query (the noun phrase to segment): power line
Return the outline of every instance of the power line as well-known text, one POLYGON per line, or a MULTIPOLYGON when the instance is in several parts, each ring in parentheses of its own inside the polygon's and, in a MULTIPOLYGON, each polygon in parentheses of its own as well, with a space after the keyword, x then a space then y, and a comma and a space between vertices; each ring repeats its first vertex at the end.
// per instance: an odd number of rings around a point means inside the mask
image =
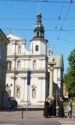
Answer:
POLYGON ((57 39, 63 41, 64 41, 71 44, 75 44, 75 42, 73 41, 66 40, 61 38, 57 39))
POLYGON ((57 20, 57 23, 55 28, 57 28, 59 20, 60 20, 61 16, 65 3, 66 0, 64 0, 64 2, 61 9, 59 16, 57 20))
MULTIPOLYGON (((9 17, 10 18, 1 17, 0 20, 36 20, 36 18, 27 18, 19 17, 15 18, 9 17)), ((57 20, 59 18, 43 18, 43 20, 57 20)), ((75 18, 66 18, 67 21, 68 20, 75 20, 75 18)), ((64 20, 65 18, 61 18, 61 20, 64 20)))
MULTIPOLYGON (((31 28, 11 28, 11 30, 34 30, 31 28)), ((72 32, 70 31, 75 32, 75 29, 63 29, 62 32, 72 32)), ((53 29, 44 29, 47 31, 52 31, 57 32, 61 30, 59 29, 55 29, 57 30, 53 29)), ((10 30, 10 28, 3 28, 5 27, 1 28, 5 30, 10 30)))
MULTIPOLYGON (((59 1, 59 0, 58 1, 54 0, 0 0, 1 1, 12 1, 16 2, 14 1, 20 2, 18 1, 23 2, 42 2, 55 3, 55 4, 58 3, 62 3, 60 4, 65 3, 63 1, 59 1)), ((68 1, 65 2, 66 4, 70 2, 68 1)), ((75 3, 75 1, 72 0, 70 0, 74 2, 72 3, 75 3)))
POLYGON ((68 14, 72 1, 73 0, 70 0, 70 3, 67 10, 65 17, 61 26, 61 28, 59 32, 59 34, 57 38, 59 38, 62 30, 63 28, 64 23, 68 14))

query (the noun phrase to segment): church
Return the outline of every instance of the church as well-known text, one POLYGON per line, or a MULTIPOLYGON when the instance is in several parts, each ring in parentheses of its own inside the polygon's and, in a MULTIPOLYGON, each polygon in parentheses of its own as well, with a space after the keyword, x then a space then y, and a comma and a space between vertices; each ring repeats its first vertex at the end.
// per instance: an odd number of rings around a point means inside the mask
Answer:
MULTIPOLYGON (((18 105, 24 105, 28 103, 30 105, 43 105, 46 98, 49 94, 49 84, 50 79, 49 70, 48 59, 50 56, 48 58, 47 54, 47 45, 48 41, 44 36, 44 27, 42 23, 42 17, 41 13, 38 13, 37 15, 37 19, 36 24, 34 28, 34 35, 32 39, 30 41, 30 47, 29 51, 26 47, 26 40, 15 35, 11 33, 10 33, 6 35, 10 42, 7 47, 7 65, 6 82, 6 90, 8 94, 8 96, 13 97, 18 103, 18 105), (28 77, 29 74, 29 79, 28 77)), ((61 86, 60 90, 62 90, 62 81, 61 79, 63 75, 63 59, 61 58, 62 56, 59 57, 58 60, 56 56, 55 60, 57 64, 55 67, 54 71, 55 77, 53 78, 58 80, 57 82, 56 80, 55 80, 55 84, 59 85, 58 84, 58 82, 59 80, 60 82, 60 86, 61 86), (58 78, 57 74, 61 74, 59 79, 58 78), (62 62, 59 66, 58 63, 58 62, 62 62)))
POLYGON ((26 40, 15 35, 11 33, 10 33, 6 35, 10 42, 7 47, 7 66, 6 83, 6 90, 9 96, 13 97, 17 100, 18 104, 18 105, 22 105, 27 103, 27 102, 32 105, 39 105, 44 103, 44 101, 48 94, 48 88, 47 71, 47 46, 48 40, 44 38, 44 27, 41 20, 42 16, 41 13, 38 13, 37 16, 37 21, 34 30, 34 35, 32 39, 30 41, 30 50, 26 49, 26 40), (30 73, 30 85, 27 84, 27 76, 28 70, 30 73))

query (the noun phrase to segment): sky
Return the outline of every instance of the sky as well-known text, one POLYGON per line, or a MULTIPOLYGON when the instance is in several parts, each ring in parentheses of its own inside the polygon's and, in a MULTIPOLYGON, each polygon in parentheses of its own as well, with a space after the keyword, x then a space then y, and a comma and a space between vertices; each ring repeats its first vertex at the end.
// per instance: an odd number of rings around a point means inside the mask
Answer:
POLYGON ((22 38, 26 39, 26 46, 29 50, 30 45, 30 41, 34 36, 33 30, 36 23, 36 17, 38 12, 40 12, 42 15, 42 23, 44 27, 45 31, 45 38, 48 40, 47 51, 51 48, 55 49, 53 51, 54 56, 55 55, 63 55, 64 67, 64 73, 66 73, 68 66, 68 57, 73 49, 75 49, 75 0, 0 0, 0 29, 6 34, 8 34, 10 32, 22 38))

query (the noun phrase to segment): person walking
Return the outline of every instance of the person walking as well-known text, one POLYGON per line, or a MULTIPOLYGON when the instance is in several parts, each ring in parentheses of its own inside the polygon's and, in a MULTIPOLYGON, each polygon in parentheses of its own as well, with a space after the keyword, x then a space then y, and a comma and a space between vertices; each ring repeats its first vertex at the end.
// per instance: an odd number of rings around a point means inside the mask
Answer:
POLYGON ((72 118, 72 99, 71 99, 68 104, 67 106, 68 108, 68 118, 72 118))

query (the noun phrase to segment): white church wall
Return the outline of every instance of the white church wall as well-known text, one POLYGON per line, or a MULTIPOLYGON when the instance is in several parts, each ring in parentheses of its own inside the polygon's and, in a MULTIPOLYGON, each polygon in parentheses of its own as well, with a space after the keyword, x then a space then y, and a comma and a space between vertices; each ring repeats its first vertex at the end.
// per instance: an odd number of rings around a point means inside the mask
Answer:
POLYGON ((42 65, 41 63, 42 66, 42 69, 45 69, 45 60, 41 60, 42 65))
POLYGON ((28 60, 25 60, 25 69, 28 69, 28 60))
POLYGON ((40 44, 40 53, 46 55, 46 44, 42 42, 40 44))
POLYGON ((61 69, 58 69, 58 79, 62 78, 61 77, 61 69))
POLYGON ((58 79, 57 75, 58 73, 57 69, 54 69, 54 83, 58 84, 57 83, 57 77, 58 79))
POLYGON ((25 68, 24 65, 24 59, 21 59, 21 67, 22 69, 25 68))

